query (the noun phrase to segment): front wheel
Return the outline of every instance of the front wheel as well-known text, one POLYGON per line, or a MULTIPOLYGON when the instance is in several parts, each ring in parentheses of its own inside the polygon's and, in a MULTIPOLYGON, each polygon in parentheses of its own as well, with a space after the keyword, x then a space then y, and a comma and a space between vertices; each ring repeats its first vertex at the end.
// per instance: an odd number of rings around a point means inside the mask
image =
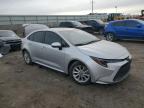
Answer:
POLYGON ((85 85, 90 83, 90 79, 91 79, 90 73, 88 69, 83 63, 79 62, 76 62, 72 64, 70 68, 70 74, 71 76, 74 80, 75 81, 80 84, 85 85))
POLYGON ((106 36, 106 40, 111 41, 115 41, 116 39, 115 40, 115 35, 112 33, 107 33, 106 36))
POLYGON ((25 63, 29 65, 33 63, 32 62, 30 55, 27 51, 23 51, 23 55, 25 63))

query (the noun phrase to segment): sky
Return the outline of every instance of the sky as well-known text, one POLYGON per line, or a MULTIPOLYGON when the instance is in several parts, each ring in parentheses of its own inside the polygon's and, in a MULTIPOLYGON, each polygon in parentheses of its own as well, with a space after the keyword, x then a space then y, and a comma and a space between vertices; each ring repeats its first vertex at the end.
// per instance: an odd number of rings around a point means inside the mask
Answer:
MULTIPOLYGON (((91 11, 91 1, 93 0, 0 0, 0 14, 7 15, 7 14, 10 15, 82 15, 89 14, 91 11)), ((143 8, 144 10, 144 0, 94 0, 94 12, 97 13, 109 13, 116 12, 115 6, 117 6, 117 12, 127 14, 140 14, 140 12, 143 8)))

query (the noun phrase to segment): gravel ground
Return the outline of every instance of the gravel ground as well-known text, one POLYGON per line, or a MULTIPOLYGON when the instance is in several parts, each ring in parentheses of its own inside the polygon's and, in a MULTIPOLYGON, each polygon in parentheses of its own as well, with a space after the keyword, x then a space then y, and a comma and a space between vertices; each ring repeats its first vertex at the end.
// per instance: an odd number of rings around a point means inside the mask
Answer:
POLYGON ((0 59, 0 108, 144 108, 144 42, 136 41, 117 41, 122 45, 128 48, 128 49, 133 56, 133 59, 131 73, 127 79, 120 83, 112 85, 107 85, 93 84, 85 86, 82 86, 74 82, 67 76, 56 71, 51 70, 47 68, 42 68, 37 65, 28 66, 24 62, 22 57, 21 52, 13 52, 0 59))

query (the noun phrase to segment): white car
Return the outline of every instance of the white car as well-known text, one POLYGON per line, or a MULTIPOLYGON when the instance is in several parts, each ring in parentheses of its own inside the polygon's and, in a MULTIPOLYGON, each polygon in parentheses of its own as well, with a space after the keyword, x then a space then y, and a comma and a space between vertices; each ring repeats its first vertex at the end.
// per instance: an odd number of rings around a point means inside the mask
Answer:
POLYGON ((53 29, 48 29, 35 31, 27 36, 27 37, 23 39, 23 41, 22 50, 24 59, 27 64, 35 63, 51 68, 70 75, 77 83, 83 84, 87 84, 91 82, 96 83, 107 84, 116 83, 121 81, 127 77, 129 73, 132 58, 131 55, 126 48, 116 43, 98 39, 98 38, 90 34, 83 31, 77 29, 59 28, 51 28, 53 29))

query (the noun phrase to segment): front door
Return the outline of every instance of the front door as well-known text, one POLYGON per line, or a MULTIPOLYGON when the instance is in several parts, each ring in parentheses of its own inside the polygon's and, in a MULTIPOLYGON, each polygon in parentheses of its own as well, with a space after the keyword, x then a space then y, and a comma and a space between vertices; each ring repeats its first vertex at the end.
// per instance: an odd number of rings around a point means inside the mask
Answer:
POLYGON ((62 71, 64 71, 65 67, 65 48, 64 48, 61 50, 60 50, 57 48, 53 48, 51 45, 52 43, 57 42, 62 43, 62 38, 58 35, 55 33, 50 31, 46 31, 45 36, 45 44, 43 50, 44 54, 45 54, 44 56, 45 64, 55 69, 62 71))

